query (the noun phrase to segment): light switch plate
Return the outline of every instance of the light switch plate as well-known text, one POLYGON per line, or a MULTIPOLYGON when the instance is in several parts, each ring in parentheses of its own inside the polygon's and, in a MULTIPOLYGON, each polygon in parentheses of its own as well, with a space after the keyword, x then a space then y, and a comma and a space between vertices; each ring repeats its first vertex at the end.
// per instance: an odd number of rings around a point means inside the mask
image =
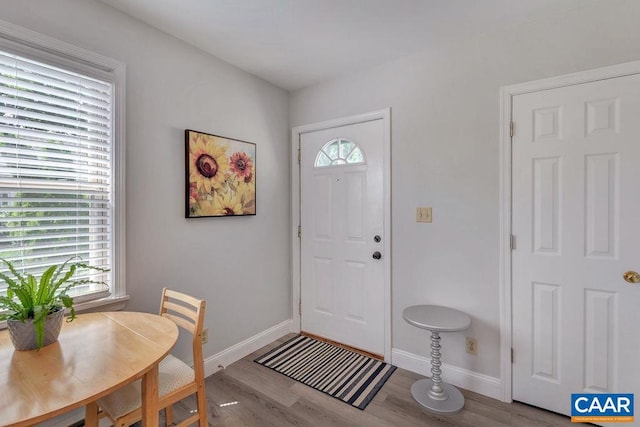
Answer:
POLYGON ((416 222, 432 223, 432 208, 430 207, 418 207, 416 210, 416 222))

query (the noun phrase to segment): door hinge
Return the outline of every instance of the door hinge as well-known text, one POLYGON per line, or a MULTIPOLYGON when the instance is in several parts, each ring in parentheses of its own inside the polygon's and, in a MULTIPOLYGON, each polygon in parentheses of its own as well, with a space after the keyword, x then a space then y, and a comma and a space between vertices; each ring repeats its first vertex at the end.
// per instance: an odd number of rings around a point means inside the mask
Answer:
POLYGON ((302 149, 298 148, 298 163, 300 166, 301 162, 301 150, 302 149))
POLYGON ((301 299, 299 299, 299 303, 298 307, 299 311, 299 315, 301 315, 301 299))
POLYGON ((514 123, 512 120, 510 123, 510 136, 513 137, 514 135, 514 123))
POLYGON ((514 350, 515 349, 511 348, 511 363, 514 363, 514 350))
POLYGON ((514 235, 510 235, 510 248, 511 250, 515 250, 516 246, 516 239, 514 235))
POLYGON ((298 231, 297 232, 298 238, 301 238, 301 233, 302 233, 300 224, 298 227, 298 231))

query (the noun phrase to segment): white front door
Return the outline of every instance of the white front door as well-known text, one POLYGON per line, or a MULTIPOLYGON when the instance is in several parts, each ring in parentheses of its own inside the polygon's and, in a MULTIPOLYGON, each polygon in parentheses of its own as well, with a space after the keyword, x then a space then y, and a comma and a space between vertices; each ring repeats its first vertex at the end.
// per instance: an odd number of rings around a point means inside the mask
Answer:
POLYGON ((383 162, 384 120, 378 119, 365 122, 305 133, 300 136, 301 159, 300 170, 301 195, 301 330, 313 334, 380 355, 385 355, 385 277, 383 257, 389 245, 384 234, 383 199, 383 162))
POLYGON ((513 337, 513 399, 565 414, 570 414, 571 393, 633 393, 640 397, 640 284, 632 284, 622 278, 626 271, 640 271, 640 75, 634 75, 514 96, 512 114, 515 131, 512 141, 513 229, 515 248, 512 255, 513 337))

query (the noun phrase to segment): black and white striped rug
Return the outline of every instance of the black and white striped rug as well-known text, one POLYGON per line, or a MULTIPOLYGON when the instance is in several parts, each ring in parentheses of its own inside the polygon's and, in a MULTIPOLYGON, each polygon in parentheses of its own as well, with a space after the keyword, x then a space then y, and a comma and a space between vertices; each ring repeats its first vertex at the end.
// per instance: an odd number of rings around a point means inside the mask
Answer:
POLYGON ((320 341, 305 336, 299 335, 256 359, 254 361, 313 388, 323 392, 363 410, 369 403, 391 375, 395 371, 396 367, 384 362, 320 341))

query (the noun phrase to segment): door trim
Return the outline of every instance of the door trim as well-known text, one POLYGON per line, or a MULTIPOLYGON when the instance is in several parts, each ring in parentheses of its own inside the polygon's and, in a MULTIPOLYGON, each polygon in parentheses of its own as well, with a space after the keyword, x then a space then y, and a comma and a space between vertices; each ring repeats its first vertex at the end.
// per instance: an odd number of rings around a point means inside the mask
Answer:
POLYGON ((500 118, 499 139, 500 213, 499 285, 500 305, 500 376, 502 384, 502 400, 506 402, 512 402, 512 363, 511 359, 512 341, 512 289, 511 246, 512 218, 512 165, 511 134, 512 105, 514 96, 529 93, 626 76, 640 73, 640 60, 627 63, 584 71, 528 82, 500 87, 500 118))
POLYGON ((387 241, 385 245, 385 255, 382 259, 384 266, 384 303, 385 307, 384 320, 384 359, 391 364, 391 256, 392 241, 391 230, 391 129, 390 125, 391 109, 387 108, 367 113, 299 126, 292 128, 291 144, 291 255, 292 299, 291 301, 293 332, 300 332, 301 319, 299 309, 301 289, 301 271, 300 267, 301 257, 301 242, 298 236, 298 228, 301 222, 300 187, 300 166, 298 162, 299 147, 302 134, 340 126, 355 124, 379 119, 383 119, 383 201, 384 235, 387 241))

